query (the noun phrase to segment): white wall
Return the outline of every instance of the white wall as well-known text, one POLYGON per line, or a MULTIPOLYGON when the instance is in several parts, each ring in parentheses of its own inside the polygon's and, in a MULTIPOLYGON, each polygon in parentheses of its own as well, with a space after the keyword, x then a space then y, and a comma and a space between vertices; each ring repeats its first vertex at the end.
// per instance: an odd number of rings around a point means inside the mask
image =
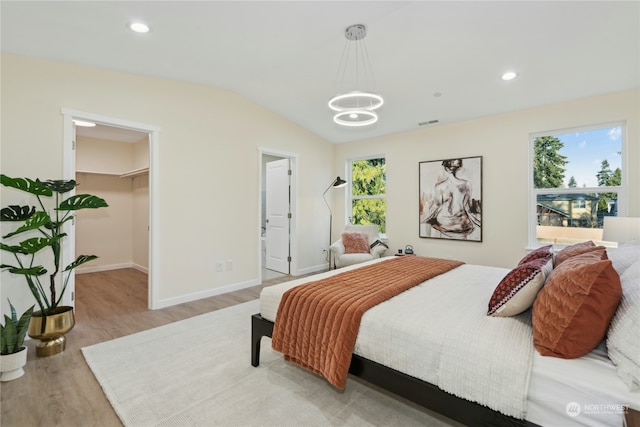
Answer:
MULTIPOLYGON (((344 172, 346 160, 381 153, 386 154, 387 176, 387 235, 392 251, 411 243, 417 254, 461 259, 469 263, 511 267, 524 255, 527 244, 528 186, 528 147, 531 133, 622 120, 627 120, 628 154, 626 168, 629 174, 629 216, 640 216, 640 92, 633 90, 462 122, 418 129, 414 131, 336 146, 335 166, 344 172), (483 243, 418 238, 418 162, 471 156, 483 156, 483 243)), ((334 196, 334 224, 345 224, 344 199, 334 196)), ((333 225, 336 235, 342 227, 333 225)))
MULTIPOLYGON (((334 146, 246 99, 231 92, 208 87, 93 68, 3 54, 1 79, 2 143, 0 164, 6 175, 60 179, 62 174, 63 138, 63 108, 160 127, 157 171, 160 177, 157 183, 159 240, 156 247, 159 262, 157 278, 159 302, 165 305, 209 295, 239 286, 253 285, 257 282, 260 227, 258 187, 258 146, 299 154, 299 192, 298 221, 299 253, 294 253, 300 269, 323 264, 324 257, 320 250, 308 250, 309 242, 316 242, 328 231, 328 218, 316 214, 324 206, 320 196, 331 177, 334 146), (234 270, 217 273, 214 264, 217 259, 234 260, 234 270)), ((26 307, 32 298, 19 278, 2 272, 2 297, 10 296, 18 309, 26 307)), ((2 204, 26 202, 21 195, 9 189, 1 188, 2 204)))

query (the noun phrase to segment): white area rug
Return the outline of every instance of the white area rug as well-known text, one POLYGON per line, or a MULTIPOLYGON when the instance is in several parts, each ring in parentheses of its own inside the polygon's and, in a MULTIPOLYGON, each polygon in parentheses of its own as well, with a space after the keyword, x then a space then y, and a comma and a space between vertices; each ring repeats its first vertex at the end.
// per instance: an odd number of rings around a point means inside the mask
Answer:
POLYGON ((110 341, 83 348, 83 354, 108 399, 125 426, 342 426, 447 426, 456 425, 424 409, 350 377, 345 392, 339 392, 320 377, 283 361, 282 356, 272 350, 270 339, 263 338, 260 367, 255 368, 250 365, 250 316, 258 312, 257 300, 110 341))

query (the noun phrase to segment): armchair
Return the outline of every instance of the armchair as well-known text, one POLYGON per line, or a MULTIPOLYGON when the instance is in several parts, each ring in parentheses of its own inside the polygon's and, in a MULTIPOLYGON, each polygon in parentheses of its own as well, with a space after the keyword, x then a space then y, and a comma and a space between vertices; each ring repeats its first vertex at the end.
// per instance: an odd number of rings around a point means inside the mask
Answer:
POLYGON ((380 258, 388 248, 384 243, 379 240, 378 225, 346 225, 342 234, 342 237, 331 245, 330 249, 334 256, 334 266, 337 268, 368 261, 376 258, 380 258), (371 244, 375 244, 372 248, 371 244))

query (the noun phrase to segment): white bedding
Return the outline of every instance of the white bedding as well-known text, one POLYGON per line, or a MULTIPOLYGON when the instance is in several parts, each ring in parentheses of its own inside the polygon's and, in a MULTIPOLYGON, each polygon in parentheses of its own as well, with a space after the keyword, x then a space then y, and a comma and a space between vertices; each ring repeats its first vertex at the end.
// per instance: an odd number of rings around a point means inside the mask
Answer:
POLYGON ((607 427, 624 425, 624 410, 620 407, 627 405, 636 410, 640 410, 640 392, 631 392, 617 375, 615 367, 607 357, 599 355, 593 352, 577 359, 566 359, 542 356, 534 350, 533 366, 528 397, 527 420, 542 426, 583 427, 607 427))
MULTIPOLYGON (((354 352, 364 357, 426 381, 461 397, 486 404, 492 408, 516 417, 524 415, 526 419, 539 425, 622 425, 623 413, 615 410, 622 404, 640 410, 640 393, 631 393, 616 375, 614 367, 608 359, 591 354, 578 359, 568 360, 540 356, 532 347, 530 324, 526 314, 513 318, 497 318, 486 316, 488 300, 498 282, 510 270, 500 268, 470 265, 464 265, 431 280, 429 284, 421 284, 369 310, 363 317, 354 352), (485 331, 496 329, 489 324, 499 325, 498 330, 511 330, 515 339, 498 352, 493 338, 480 338, 485 331), (576 403, 582 412, 576 416, 569 415, 566 408, 576 403), (495 382, 496 373, 505 372, 513 381, 495 382), (476 320, 469 322, 453 322, 445 319, 448 312, 461 319, 476 320), (459 309, 465 301, 475 301, 469 308, 459 309), (531 381, 526 373, 532 360, 531 381), (476 347, 469 352, 469 344, 476 347), (490 350, 483 353, 480 347, 490 350), (509 394, 513 398, 504 400, 509 394)), ((305 283, 362 266, 361 264, 263 288, 260 299, 260 314, 268 320, 275 321, 279 301, 286 290, 305 283)), ((384 262, 391 258, 382 258, 367 263, 384 262)))

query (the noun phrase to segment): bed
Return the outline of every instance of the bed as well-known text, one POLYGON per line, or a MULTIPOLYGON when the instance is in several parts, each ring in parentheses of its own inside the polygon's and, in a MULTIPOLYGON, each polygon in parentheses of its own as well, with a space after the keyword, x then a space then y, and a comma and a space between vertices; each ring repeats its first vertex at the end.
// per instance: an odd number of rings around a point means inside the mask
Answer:
MULTIPOLYGON (((502 268, 464 264, 410 288, 366 311, 362 317, 350 362, 349 373, 466 425, 579 426, 623 426, 626 412, 640 409, 640 392, 637 387, 637 357, 632 354, 630 364, 614 364, 611 359, 629 358, 639 340, 636 322, 640 292, 640 247, 632 246, 606 251, 605 258, 620 279, 622 302, 609 321, 625 333, 609 334, 606 340, 585 354, 575 358, 543 356, 535 340, 533 308, 515 314, 487 315, 499 287, 517 268, 539 261, 535 254, 526 256, 513 270, 502 268), (452 322, 447 313, 457 320, 452 322)), ((260 297, 260 312, 252 316, 251 364, 258 367, 261 339, 272 336, 283 296, 291 289, 351 271, 355 274, 374 264, 392 263, 400 257, 388 257, 264 288, 260 297)), ((577 271, 572 262, 595 251, 578 246, 564 253, 571 271, 577 271)), ((542 289, 551 272, 542 268, 534 279, 542 289)), ((551 266, 559 254, 552 254, 551 266)), ((553 268, 558 275, 562 268, 553 268)), ((508 299, 517 301, 511 294, 508 299)), ((550 351, 541 347, 543 353, 550 351)))

